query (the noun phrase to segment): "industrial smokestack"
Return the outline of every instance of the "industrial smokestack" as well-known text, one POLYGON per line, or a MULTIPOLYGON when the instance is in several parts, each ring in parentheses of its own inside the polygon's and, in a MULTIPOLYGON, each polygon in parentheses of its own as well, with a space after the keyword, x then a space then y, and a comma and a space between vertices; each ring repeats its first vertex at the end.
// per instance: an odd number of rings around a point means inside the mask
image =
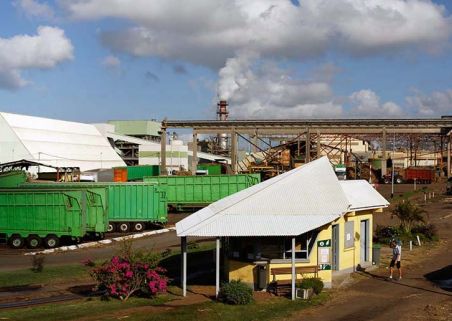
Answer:
POLYGON ((226 100, 220 100, 217 105, 217 120, 226 121, 228 118, 229 113, 228 110, 228 104, 226 100))
MULTIPOLYGON (((228 104, 226 100, 220 100, 217 105, 217 120, 222 121, 226 121, 228 118, 229 113, 228 110, 228 104)), ((218 143, 221 150, 227 150, 227 133, 223 133, 218 135, 218 143)))

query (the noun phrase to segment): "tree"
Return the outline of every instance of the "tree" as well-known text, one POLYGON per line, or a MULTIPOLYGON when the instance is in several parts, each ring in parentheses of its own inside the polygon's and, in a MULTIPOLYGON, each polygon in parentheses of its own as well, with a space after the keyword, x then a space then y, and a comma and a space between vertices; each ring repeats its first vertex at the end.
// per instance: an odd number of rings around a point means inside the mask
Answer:
POLYGON ((410 232, 415 223, 424 223, 425 221, 423 214, 425 213, 425 211, 409 201, 404 203, 400 203, 394 208, 392 212, 400 221, 400 225, 402 229, 406 232, 410 232))

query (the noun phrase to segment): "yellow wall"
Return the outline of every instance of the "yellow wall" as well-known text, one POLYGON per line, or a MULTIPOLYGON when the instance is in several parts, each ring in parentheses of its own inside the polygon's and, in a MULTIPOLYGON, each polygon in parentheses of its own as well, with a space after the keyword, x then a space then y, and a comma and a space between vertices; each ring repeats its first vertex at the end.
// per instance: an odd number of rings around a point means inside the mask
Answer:
POLYGON ((232 280, 239 280, 239 279, 246 283, 254 283, 254 277, 253 270, 256 266, 257 265, 250 263, 252 262, 243 262, 229 259, 229 279, 232 280))
MULTIPOLYGON (((360 263, 360 239, 361 235, 360 226, 360 221, 369 219, 369 259, 368 264, 371 264, 373 220, 372 214, 377 210, 369 210, 371 211, 352 212, 338 219, 334 222, 325 226, 321 229, 313 246, 309 258, 309 262, 297 262, 295 266, 299 267, 317 265, 317 256, 318 254, 317 241, 320 240, 332 239, 332 225, 339 224, 339 270, 352 270, 360 263), (354 221, 354 248, 344 249, 345 237, 345 221, 354 221)), ((256 283, 256 278, 255 271, 256 265, 251 262, 245 262, 229 259, 229 280, 235 280, 239 279, 246 283, 251 284, 256 283)), ((291 267, 291 262, 283 263, 270 263, 267 268, 267 279, 270 283, 273 279, 270 268, 291 267)), ((331 285, 332 279, 332 271, 319 271, 318 276, 324 281, 327 286, 331 285)), ((277 280, 290 279, 292 275, 280 275, 276 277, 277 280)))
POLYGON ((372 232, 373 220, 372 211, 363 211, 359 212, 355 212, 349 213, 332 223, 332 225, 339 224, 339 270, 347 270, 352 269, 359 264, 363 265, 371 262, 372 236, 372 232), (361 247, 360 249, 361 227, 361 221, 367 219, 369 220, 369 261, 365 262, 360 262, 360 255, 361 247), (354 222, 354 247, 345 249, 345 223, 350 221, 354 222))

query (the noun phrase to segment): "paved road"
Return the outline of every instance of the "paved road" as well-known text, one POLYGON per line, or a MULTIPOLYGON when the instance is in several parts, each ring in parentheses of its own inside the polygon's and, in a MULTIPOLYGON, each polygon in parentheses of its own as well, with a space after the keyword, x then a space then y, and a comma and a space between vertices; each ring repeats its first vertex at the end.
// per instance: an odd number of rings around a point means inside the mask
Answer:
MULTIPOLYGON (((78 264, 86 259, 94 260, 111 258, 111 256, 118 252, 120 246, 118 242, 115 242, 111 245, 107 245, 97 248, 77 249, 79 250, 51 254, 47 254, 45 262, 46 266, 52 266, 72 264, 78 264)), ((169 232, 155 235, 152 236, 133 240, 134 247, 149 250, 161 251, 171 247, 178 247, 180 241, 174 230, 169 232)), ((22 255, 30 250, 12 250, 3 245, 0 249, 0 271, 30 268, 31 264, 31 256, 22 255)), ((203 240, 199 238, 193 238, 188 241, 203 240)))
POLYGON ((448 267, 450 280, 452 280, 452 223, 452 197, 434 204, 430 204, 425 207, 429 214, 431 221, 437 225, 441 239, 441 244, 435 248, 431 249, 424 247, 410 253, 405 247, 403 253, 403 264, 405 268, 405 275, 402 281, 387 281, 387 270, 382 268, 374 272, 364 273, 357 278, 362 279, 348 288, 342 290, 334 295, 334 299, 322 306, 298 313, 287 320, 301 320, 318 321, 322 320, 345 321, 372 320, 408 320, 412 321, 423 320, 452 320, 452 289, 448 291, 441 289, 435 284, 427 280, 423 275, 448 267))

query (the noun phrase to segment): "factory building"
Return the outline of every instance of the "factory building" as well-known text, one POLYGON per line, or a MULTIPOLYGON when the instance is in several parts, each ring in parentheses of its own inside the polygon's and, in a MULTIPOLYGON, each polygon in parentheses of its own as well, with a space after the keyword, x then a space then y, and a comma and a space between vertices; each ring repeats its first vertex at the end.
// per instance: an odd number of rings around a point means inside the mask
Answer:
MULTIPOLYGON (((103 170, 129 165, 158 165, 162 164, 161 153, 161 123, 154 121, 125 121, 119 120, 96 124, 89 124, 0 112, 0 163, 6 163, 23 159, 57 167, 79 167, 82 172, 99 173, 103 170)), ((184 142, 172 135, 166 145, 166 173, 170 174, 176 171, 189 171, 193 153, 184 142)), ((198 152, 196 157, 210 162, 221 158, 230 164, 230 159, 220 156, 198 152)))
POLYGON ((24 159, 58 167, 79 167, 81 171, 103 168, 109 168, 126 165, 109 142, 94 125, 81 123, 0 112, 0 163, 4 163, 24 159))

